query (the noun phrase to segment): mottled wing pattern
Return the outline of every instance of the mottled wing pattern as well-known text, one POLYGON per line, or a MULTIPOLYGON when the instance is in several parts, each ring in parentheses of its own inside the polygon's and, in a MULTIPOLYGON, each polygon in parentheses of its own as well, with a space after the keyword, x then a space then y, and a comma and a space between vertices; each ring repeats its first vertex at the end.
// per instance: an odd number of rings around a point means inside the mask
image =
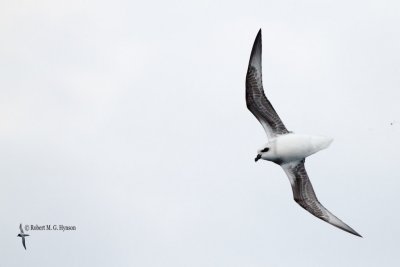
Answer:
POLYGON ((305 163, 305 159, 301 160, 303 161, 281 165, 288 176, 292 186, 293 195, 294 199, 299 205, 312 214, 317 217, 345 231, 350 233, 362 237, 353 229, 331 213, 319 202, 307 174, 304 163, 305 163))
POLYGON ((246 103, 248 108, 258 120, 259 120, 267 134, 268 138, 272 138, 278 135, 289 133, 285 126, 278 115, 270 102, 266 97, 263 89, 262 80, 261 53, 262 55, 261 30, 260 28, 254 43, 251 54, 246 79, 246 103))

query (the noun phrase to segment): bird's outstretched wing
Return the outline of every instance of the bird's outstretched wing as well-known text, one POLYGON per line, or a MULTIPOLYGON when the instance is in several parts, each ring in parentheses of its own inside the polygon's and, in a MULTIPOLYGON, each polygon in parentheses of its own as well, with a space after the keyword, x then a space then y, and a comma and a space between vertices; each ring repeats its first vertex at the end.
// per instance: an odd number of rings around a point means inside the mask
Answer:
POLYGON ((20 227, 20 232, 23 233, 24 233, 22 226, 22 224, 20 224, 19 229, 20 227))
POLYGON ((22 237, 22 243, 26 251, 25 238, 26 237, 22 237))
POLYGON ((305 159, 298 162, 281 165, 284 170, 289 178, 292 186, 294 200, 302 207, 309 212, 315 216, 327 222, 332 225, 357 236, 362 237, 361 235, 330 212, 319 202, 314 191, 311 183, 309 179, 304 165, 305 159))
POLYGON ((268 138, 270 139, 279 135, 289 133, 285 126, 269 101, 266 97, 263 89, 262 78, 262 52, 261 29, 260 29, 254 42, 250 57, 246 79, 246 103, 248 108, 259 121, 262 125, 267 134, 268 138))

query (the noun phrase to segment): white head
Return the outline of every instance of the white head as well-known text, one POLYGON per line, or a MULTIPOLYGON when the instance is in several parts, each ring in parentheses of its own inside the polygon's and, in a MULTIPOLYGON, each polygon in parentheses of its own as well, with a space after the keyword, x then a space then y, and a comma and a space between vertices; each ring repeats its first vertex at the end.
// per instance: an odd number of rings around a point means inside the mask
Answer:
POLYGON ((267 159, 271 157, 271 151, 270 153, 271 149, 271 148, 268 144, 262 147, 262 148, 258 150, 257 156, 256 156, 255 161, 256 163, 259 159, 264 158, 262 159, 267 159))

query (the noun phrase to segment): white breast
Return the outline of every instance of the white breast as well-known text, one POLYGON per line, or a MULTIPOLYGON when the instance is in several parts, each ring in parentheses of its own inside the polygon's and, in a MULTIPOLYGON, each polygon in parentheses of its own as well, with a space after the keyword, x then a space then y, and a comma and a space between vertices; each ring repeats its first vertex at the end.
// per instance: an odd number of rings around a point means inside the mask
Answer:
POLYGON ((328 137, 320 136, 301 135, 292 133, 277 137, 276 139, 271 142, 272 144, 274 156, 286 162, 300 160, 317 152, 328 147, 334 139, 328 137))

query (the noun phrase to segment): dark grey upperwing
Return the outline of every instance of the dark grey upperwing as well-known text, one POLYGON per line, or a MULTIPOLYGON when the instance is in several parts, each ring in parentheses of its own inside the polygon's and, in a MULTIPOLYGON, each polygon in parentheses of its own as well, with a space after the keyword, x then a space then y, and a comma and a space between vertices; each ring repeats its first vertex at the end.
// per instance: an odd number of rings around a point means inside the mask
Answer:
POLYGON ((249 62, 246 78, 246 103, 248 108, 259 121, 266 132, 269 139, 279 135, 289 133, 270 102, 265 96, 262 83, 262 68, 261 64, 262 60, 261 56, 262 54, 261 29, 260 29, 254 42, 249 62))
POLYGON ((19 229, 20 227, 20 232, 23 233, 24 233, 22 226, 22 224, 20 224, 19 229))
POLYGON ((22 243, 26 251, 25 239, 26 238, 22 236, 22 243))
POLYGON ((304 159, 298 162, 281 165, 284 170, 289 178, 290 182, 291 182, 294 200, 302 207, 309 212, 315 216, 345 231, 360 237, 362 236, 353 229, 331 213, 319 202, 314 191, 311 183, 308 177, 304 164, 305 160, 304 159))

